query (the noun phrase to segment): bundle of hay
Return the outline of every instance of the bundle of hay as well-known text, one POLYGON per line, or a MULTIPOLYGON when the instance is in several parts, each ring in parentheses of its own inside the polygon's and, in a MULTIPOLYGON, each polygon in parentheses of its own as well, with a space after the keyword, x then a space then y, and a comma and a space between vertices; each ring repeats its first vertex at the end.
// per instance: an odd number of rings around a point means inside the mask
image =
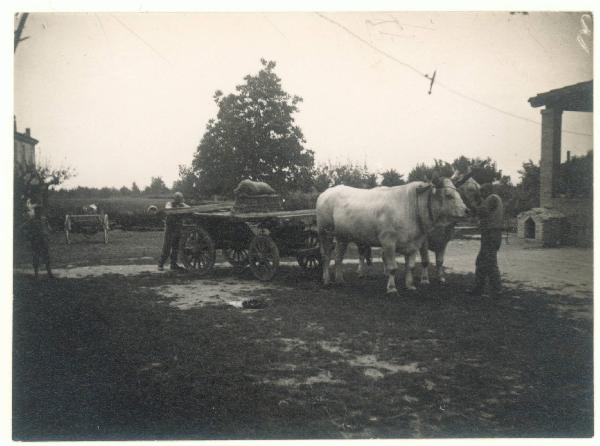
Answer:
POLYGON ((257 182, 246 179, 240 182, 234 191, 235 201, 233 211, 242 213, 253 212, 265 212, 282 210, 282 202, 281 198, 269 184, 262 182, 257 182))

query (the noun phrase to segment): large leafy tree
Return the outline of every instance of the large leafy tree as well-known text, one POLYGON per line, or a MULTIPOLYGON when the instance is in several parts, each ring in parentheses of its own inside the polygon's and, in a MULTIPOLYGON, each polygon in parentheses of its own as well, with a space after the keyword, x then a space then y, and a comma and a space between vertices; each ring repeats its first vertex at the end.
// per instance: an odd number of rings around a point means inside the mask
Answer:
POLYGON ((298 189, 305 189, 310 186, 314 164, 314 153, 303 146, 305 142, 301 129, 296 125, 293 116, 298 110, 298 105, 302 99, 298 96, 291 96, 282 89, 281 80, 274 72, 275 62, 261 59, 262 69, 255 75, 247 75, 244 79, 244 83, 236 87, 236 92, 225 96, 220 90, 215 93, 214 99, 218 107, 217 117, 209 121, 192 163, 192 169, 198 179, 198 187, 201 194, 206 195, 216 194, 231 195, 233 190, 242 179, 249 179, 267 182, 280 192, 298 189))

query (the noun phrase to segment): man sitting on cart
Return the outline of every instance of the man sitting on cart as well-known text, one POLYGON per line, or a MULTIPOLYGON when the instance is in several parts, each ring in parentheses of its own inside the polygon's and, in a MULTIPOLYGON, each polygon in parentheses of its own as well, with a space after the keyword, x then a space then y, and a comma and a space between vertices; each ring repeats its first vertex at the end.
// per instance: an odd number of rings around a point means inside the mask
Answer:
MULTIPOLYGON (((160 271, 164 270, 164 264, 170 255, 170 269, 176 271, 186 271, 185 268, 177 264, 178 254, 178 250, 182 232, 183 224, 183 216, 181 215, 167 213, 165 220, 165 225, 164 238, 162 252, 158 265, 160 271)), ((165 210, 180 208, 188 208, 189 206, 184 203, 184 198, 182 192, 175 192, 172 201, 166 203, 165 210)))

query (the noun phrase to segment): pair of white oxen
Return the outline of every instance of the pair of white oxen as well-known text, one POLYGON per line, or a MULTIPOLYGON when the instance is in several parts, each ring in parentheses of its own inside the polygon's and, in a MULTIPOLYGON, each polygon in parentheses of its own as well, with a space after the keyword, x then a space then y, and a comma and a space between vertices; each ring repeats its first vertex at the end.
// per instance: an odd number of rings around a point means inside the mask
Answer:
POLYGON ((421 283, 429 283, 428 270, 430 248, 435 252, 437 272, 441 282, 445 282, 443 262, 445 249, 453 234, 454 226, 458 220, 467 216, 470 209, 480 201, 479 184, 468 175, 458 179, 455 174, 452 178, 438 177, 428 182, 412 182, 402 186, 359 189, 342 185, 333 187, 323 192, 318 198, 316 207, 318 228, 323 264, 323 285, 330 285, 329 263, 335 245, 335 283, 343 283, 342 261, 348 244, 354 242, 359 249, 359 276, 364 273, 365 255, 372 246, 381 247, 384 270, 388 277, 387 293, 397 293, 395 274, 397 269, 396 252, 405 256, 405 285, 408 290, 415 290, 413 274, 417 252, 420 252, 423 265, 421 283))

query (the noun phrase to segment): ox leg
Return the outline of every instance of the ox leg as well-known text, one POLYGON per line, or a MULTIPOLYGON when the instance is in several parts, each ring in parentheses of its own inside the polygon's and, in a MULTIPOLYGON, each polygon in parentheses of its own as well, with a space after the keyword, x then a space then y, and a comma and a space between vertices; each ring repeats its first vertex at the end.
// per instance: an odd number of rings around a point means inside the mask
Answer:
POLYGON ((348 241, 344 240, 338 238, 336 242, 335 261, 335 280, 337 284, 344 284, 343 273, 343 258, 345 254, 348 245, 348 241))
POLYGON ((323 284, 327 286, 330 284, 330 275, 329 270, 332 248, 333 250, 333 236, 327 233, 319 233, 320 249, 322 258, 323 278, 323 284))
POLYGON ((416 290, 414 283, 413 274, 413 270, 415 266, 416 256, 416 250, 405 255, 405 285, 408 290, 416 290))
POLYGON ((372 263, 371 256, 371 247, 363 245, 357 245, 359 257, 359 263, 357 271, 359 277, 363 277, 367 274, 367 270, 365 264, 369 267, 372 263))
POLYGON ((392 245, 386 245, 382 246, 382 257, 384 264, 384 268, 385 272, 388 276, 388 280, 386 290, 387 293, 393 294, 397 294, 397 290, 395 280, 395 276, 397 268, 395 257, 395 243, 392 245))
POLYGON ((430 285, 429 274, 429 251, 428 246, 425 242, 420 249, 420 253, 422 268, 420 279, 420 283, 423 285, 430 285))
POLYGON ((440 251, 436 253, 436 268, 439 282, 442 284, 446 283, 445 271, 444 262, 445 248, 440 251))

